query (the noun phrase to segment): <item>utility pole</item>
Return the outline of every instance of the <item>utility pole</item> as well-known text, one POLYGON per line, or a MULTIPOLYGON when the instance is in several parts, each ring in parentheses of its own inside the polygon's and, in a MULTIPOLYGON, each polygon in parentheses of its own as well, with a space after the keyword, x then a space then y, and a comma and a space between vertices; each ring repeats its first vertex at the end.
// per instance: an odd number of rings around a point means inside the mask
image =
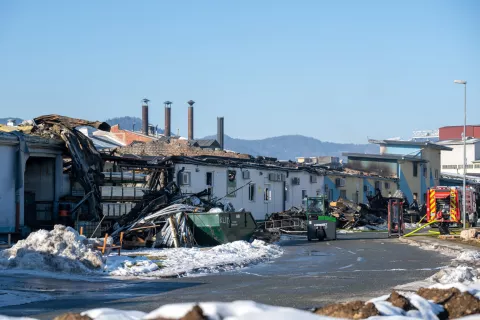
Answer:
POLYGON ((463 217, 463 229, 466 229, 466 169, 467 165, 466 152, 466 138, 467 140, 466 127, 467 116, 466 109, 466 89, 467 81, 463 80, 454 80, 455 85, 456 84, 463 84, 464 86, 464 120, 463 141, 463 145, 464 149, 463 156, 463 197, 462 195, 463 209, 462 215, 463 217))

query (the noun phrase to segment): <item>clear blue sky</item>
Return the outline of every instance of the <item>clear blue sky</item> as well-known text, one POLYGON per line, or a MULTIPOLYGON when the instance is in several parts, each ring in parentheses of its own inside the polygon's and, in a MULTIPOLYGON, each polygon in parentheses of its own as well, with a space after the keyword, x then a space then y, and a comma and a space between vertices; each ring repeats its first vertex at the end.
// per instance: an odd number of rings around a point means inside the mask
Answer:
POLYGON ((163 101, 172 100, 172 129, 186 136, 188 100, 195 99, 195 137, 216 133, 216 116, 225 116, 225 130, 228 135, 241 138, 259 138, 288 134, 301 134, 327 141, 365 143, 369 138, 409 137, 412 130, 435 128, 463 123, 463 88, 452 81, 458 78, 468 80, 469 122, 480 124, 480 0, 332 1, 313 0, 309 1, 246 1, 5 1, 0 2, 0 117, 30 118, 43 114, 55 113, 94 120, 120 116, 141 116, 140 100, 145 97, 151 100, 150 121, 163 127, 163 101))

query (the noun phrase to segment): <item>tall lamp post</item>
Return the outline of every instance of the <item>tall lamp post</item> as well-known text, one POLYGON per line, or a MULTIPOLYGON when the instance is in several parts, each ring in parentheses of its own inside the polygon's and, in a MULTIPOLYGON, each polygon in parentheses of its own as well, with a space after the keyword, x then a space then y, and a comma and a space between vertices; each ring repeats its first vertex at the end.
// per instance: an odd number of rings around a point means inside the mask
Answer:
POLYGON ((466 113, 466 89, 467 81, 463 80, 454 80, 455 85, 456 84, 460 84, 464 85, 464 120, 463 141, 464 150, 463 161, 463 194, 462 198, 463 206, 463 229, 467 228, 466 227, 466 168, 467 164, 466 155, 466 118, 467 120, 466 113))

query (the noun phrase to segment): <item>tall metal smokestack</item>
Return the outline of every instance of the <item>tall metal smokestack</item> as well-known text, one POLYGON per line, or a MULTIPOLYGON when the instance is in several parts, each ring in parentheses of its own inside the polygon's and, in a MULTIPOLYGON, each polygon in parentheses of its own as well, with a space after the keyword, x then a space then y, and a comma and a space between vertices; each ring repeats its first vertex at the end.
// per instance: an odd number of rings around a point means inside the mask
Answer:
POLYGON ((164 102, 165 106, 165 121, 164 134, 166 137, 170 137, 171 135, 171 106, 172 102, 170 101, 166 101, 164 102))
POLYGON ((148 135, 149 135, 149 128, 148 109, 148 103, 150 100, 146 99, 146 98, 142 100, 142 130, 143 134, 148 135))
POLYGON ((188 113, 188 140, 193 140, 194 138, 194 119, 193 104, 195 103, 193 100, 189 100, 187 103, 189 104, 188 113))
POLYGON ((224 117, 217 117, 217 140, 222 150, 224 149, 224 117))

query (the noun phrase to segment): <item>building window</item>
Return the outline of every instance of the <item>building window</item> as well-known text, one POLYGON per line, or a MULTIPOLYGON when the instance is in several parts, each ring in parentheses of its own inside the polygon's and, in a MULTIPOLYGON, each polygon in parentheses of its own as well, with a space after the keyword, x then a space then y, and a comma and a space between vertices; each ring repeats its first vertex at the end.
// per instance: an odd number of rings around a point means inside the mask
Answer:
POLYGON ((333 201, 333 189, 330 189, 329 192, 328 197, 329 201, 333 201))
POLYGON ((388 189, 386 190, 390 189, 390 183, 389 182, 385 182, 384 185, 385 189, 388 189))
POLYGON ((380 181, 375 181, 375 189, 377 189, 381 190, 381 185, 380 181))
POLYGON ((272 192, 269 187, 266 187, 264 191, 264 200, 268 202, 272 200, 272 192))
POLYGON ((190 185, 191 177, 191 173, 189 172, 182 172, 180 176, 180 184, 183 185, 189 186, 190 185))
POLYGON ((416 177, 418 176, 418 163, 414 162, 413 165, 413 176, 416 177))
POLYGON ((213 186, 213 176, 214 178, 213 172, 207 172, 206 175, 206 185, 209 186, 213 186))
POLYGON ((438 179, 439 175, 439 171, 437 168, 435 171, 435 179, 438 179))
POLYGON ((347 190, 340 190, 340 198, 347 200, 346 191, 347 190))
POLYGON ((427 166, 426 163, 423 167, 423 175, 426 179, 428 177, 427 170, 427 166))
POLYGON ((249 185, 249 190, 248 188, 249 192, 248 197, 249 201, 255 201, 255 184, 253 183, 249 185))
POLYGON ((457 169, 457 165, 442 165, 442 169, 457 169))
POLYGON ((302 199, 306 198, 307 196, 307 190, 302 190, 302 199))
POLYGON ((319 190, 316 190, 316 196, 320 196, 321 194, 321 190, 317 189, 319 190))

